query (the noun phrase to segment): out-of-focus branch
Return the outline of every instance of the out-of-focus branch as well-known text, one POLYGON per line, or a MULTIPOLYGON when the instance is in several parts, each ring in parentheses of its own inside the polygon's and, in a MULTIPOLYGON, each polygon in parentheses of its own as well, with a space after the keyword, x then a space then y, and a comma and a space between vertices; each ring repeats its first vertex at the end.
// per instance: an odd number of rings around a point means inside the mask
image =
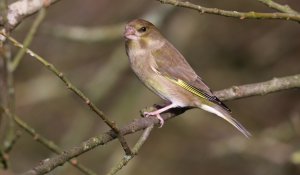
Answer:
POLYGON ((262 3, 263 3, 269 7, 282 12, 291 14, 295 14, 299 15, 299 12, 298 12, 294 10, 290 7, 287 5, 282 5, 273 1, 274 0, 257 0, 262 3))
MULTIPOLYGON (((54 36, 74 41, 81 42, 103 42, 110 41, 122 38, 122 35, 126 22, 122 22, 122 23, 106 26, 87 27, 77 26, 71 26, 59 25, 55 26, 51 25, 46 25, 43 29, 44 32, 54 35, 54 36)), ((160 26, 169 13, 175 9, 174 7, 164 7, 160 6, 156 8, 155 8, 144 15, 141 18, 147 19, 154 23, 156 26, 160 26)))
MULTIPOLYGON (((5 97, 7 93, 6 81, 6 72, 7 74, 6 67, 6 58, 5 60, 6 44, 2 41, 0 39, 0 98, 0 106, 6 106, 6 99, 2 97, 5 97)), ((8 167, 8 158, 6 155, 4 148, 3 149, 1 144, 0 151, 0 169, 7 169, 8 167)), ((6 21, 5 15, 7 10, 7 1, 5 0, 0 0, 0 19, 4 21, 6 21)), ((4 113, 0 111, 0 127, 3 127, 2 122, 2 121, 4 117, 4 113)), ((1 30, 2 30, 1 26, 0 29, 1 30)))
POLYGON ((1 162, 0 168, 3 169, 7 169, 8 167, 8 160, 7 162, 8 159, 7 154, 4 153, 4 151, 0 150, 0 164, 1 162))
MULTIPOLYGON (((95 101, 100 101, 110 92, 112 88, 120 79, 123 74, 128 68, 128 61, 126 55, 124 51, 124 43, 116 46, 116 48, 110 53, 112 53, 107 60, 107 62, 103 65, 91 76, 89 81, 84 84, 83 89, 87 96, 91 96, 95 101), (109 74, 111 76, 105 76, 109 74)), ((60 91, 56 85, 61 82, 55 81, 51 75, 40 75, 33 80, 27 81, 20 84, 18 86, 25 91, 33 90, 30 88, 31 84, 43 84, 46 80, 52 87, 48 89, 48 93, 39 94, 34 97, 24 94, 23 95, 24 98, 18 100, 20 105, 24 105, 24 101, 26 104, 37 104, 44 101, 58 98, 62 98, 69 94, 60 91)), ((172 6, 159 6, 151 10, 141 17, 147 19, 153 22, 157 26, 162 26, 165 20, 171 12, 175 10, 176 8, 172 6)), ((52 27, 45 24, 44 22, 39 31, 40 32, 46 31, 45 26, 52 27)), ((69 70, 69 74, 78 72, 78 69, 77 67, 76 70, 69 70)), ((118 36, 122 39, 121 32, 118 36)), ((79 68, 79 73, 81 70, 86 68, 79 68)), ((67 29, 70 26, 66 26, 67 29)), ((91 66, 94 63, 90 63, 91 66)), ((101 42, 101 40, 98 41, 101 42)))
MULTIPOLYGON (((0 109, 1 112, 3 110, 7 115, 11 116, 18 125, 19 126, 33 137, 35 141, 39 142, 47 148, 55 153, 59 154, 62 153, 63 150, 53 142, 44 137, 38 133, 31 127, 19 117, 10 113, 10 111, 4 109, 0 109)), ((76 159, 68 160, 68 161, 71 165, 75 167, 83 173, 89 175, 97 175, 89 169, 79 163, 78 162, 76 159)))
POLYGON ((14 132, 14 134, 11 139, 9 143, 10 144, 5 145, 5 149, 4 150, 5 154, 7 154, 11 151, 13 147, 21 136, 21 132, 17 130, 18 131, 14 132))
POLYGON ((300 165, 300 151, 296 151, 298 152, 294 152, 291 157, 291 162, 297 165, 300 165))
POLYGON ((34 58, 47 68, 50 71, 54 74, 60 79, 61 79, 68 89, 70 90, 83 100, 85 104, 89 106, 90 109, 94 112, 116 133, 120 142, 122 146, 122 147, 127 155, 131 155, 132 153, 125 139, 120 133, 120 132, 115 123, 115 122, 110 121, 106 115, 86 96, 85 96, 83 92, 82 92, 73 85, 70 80, 66 78, 62 72, 58 70, 55 66, 40 56, 29 49, 24 47, 23 45, 13 38, 5 34, 4 32, 0 31, 0 35, 4 36, 16 46, 22 49, 24 48, 27 54, 28 54, 34 58))
POLYGON ((286 147, 281 146, 289 141, 297 140, 298 136, 296 132, 294 131, 288 116, 286 116, 288 120, 282 122, 275 126, 269 126, 265 128, 258 133, 256 133, 255 137, 251 138, 251 142, 237 135, 229 138, 228 137, 218 140, 216 140, 209 145, 209 152, 215 156, 220 157, 226 157, 233 154, 231 153, 238 154, 256 156, 262 160, 272 163, 278 163, 279 159, 274 159, 274 157, 280 157, 280 161, 284 164, 289 164, 291 163, 296 164, 297 160, 300 161, 299 156, 297 159, 297 151, 293 153, 293 151, 297 150, 297 146, 291 144, 286 147), (277 149, 271 154, 263 148, 270 148, 272 147, 277 149), (283 151, 287 151, 284 157, 282 154, 283 151))
POLYGON ((55 26, 51 25, 45 27, 45 32, 49 33, 57 37, 67 39, 74 41, 87 42, 103 42, 108 41, 115 40, 120 38, 122 33, 123 27, 126 23, 121 23, 119 24, 111 25, 107 26, 95 27, 90 28, 86 27, 78 26, 71 26, 59 25, 55 26))
MULTIPOLYGON (((7 90, 6 95, 1 98, 6 98, 7 103, 6 106, 13 114, 15 111, 15 96, 14 79, 14 75, 11 69, 9 69, 9 68, 12 63, 11 47, 7 47, 5 56, 3 57, 7 60, 5 61, 6 65, 6 69, 5 67, 6 73, 6 86, 7 90)), ((15 127, 15 123, 12 117, 10 116, 8 116, 8 126, 4 142, 4 146, 6 150, 11 150, 6 148, 13 147, 14 141, 16 138, 15 127)))
POLYGON ((15 2, 14 2, 8 6, 8 8, 6 18, 6 22, 4 19, 0 19, 0 27, 1 25, 3 26, 9 31, 15 28, 22 20, 31 15, 35 13, 41 9, 41 8, 46 7, 55 3, 59 1, 60 0, 19 0, 15 2))
POLYGON ((0 21, 3 21, 4 24, 6 21, 7 5, 8 7, 7 3, 8 4, 7 0, 0 0, 0 21))
POLYGON ((26 52, 26 50, 25 50, 31 43, 41 23, 45 17, 46 15, 46 9, 42 8, 39 12, 38 15, 34 21, 27 35, 24 40, 23 45, 24 47, 18 51, 18 52, 14 58, 13 57, 13 61, 10 67, 11 70, 14 71, 15 71, 17 67, 21 61, 26 52))
MULTIPOLYGON (((239 89, 239 93, 232 92, 232 88, 221 90, 215 93, 220 99, 224 100, 229 100, 238 99, 244 97, 259 95, 264 95, 270 93, 288 89, 296 88, 300 88, 300 74, 286 77, 278 78, 269 81, 258 83, 239 86, 235 86, 234 90, 235 89, 239 89), (253 92, 252 88, 254 88, 256 92, 253 92), (240 91, 244 90, 245 92, 240 91)), ((112 140, 116 138, 117 136, 113 131, 109 131, 97 137, 93 137, 86 141, 81 143, 81 145, 75 147, 65 151, 60 155, 48 159, 41 164, 26 172, 23 174, 30 175, 41 174, 49 172, 58 166, 63 165, 67 161, 84 153, 100 145, 103 145, 112 140)), ((120 133, 123 135, 131 134, 144 129, 150 126, 155 124, 159 124, 159 120, 153 117, 146 118, 140 118, 136 119, 127 125, 120 129, 120 133)), ((188 108, 175 108, 161 115, 164 120, 168 120, 185 112, 188 108)), ((157 107, 152 107, 151 111, 152 110, 157 107)))
POLYGON ((147 127, 138 141, 135 145, 132 150, 133 152, 133 154, 128 156, 126 155, 124 156, 122 160, 113 167, 107 175, 113 175, 115 174, 125 166, 126 166, 129 161, 134 158, 134 156, 138 154, 138 152, 142 146, 148 138, 153 128, 153 125, 147 127))
POLYGON ((285 20, 289 20, 293 21, 300 22, 300 15, 296 14, 282 13, 265 13, 250 11, 252 12, 244 12, 232 11, 215 8, 211 8, 205 7, 191 3, 187 1, 183 2, 184 1, 172 0, 156 0, 162 3, 163 3, 190 9, 195 10, 201 13, 205 13, 209 14, 218 15, 229 17, 232 17, 242 19, 270 19, 285 20))
MULTIPOLYGON (((0 84, 1 93, 0 95, 1 100, 0 105, 5 107, 13 111, 15 110, 15 104, 14 81, 14 77, 13 73, 9 68, 12 62, 11 49, 11 47, 5 42, 1 40, 0 41, 0 52, 1 66, 1 76, 0 74, 2 81, 0 84)), ((8 160, 8 154, 16 142, 17 139, 19 138, 15 131, 15 124, 13 119, 9 116, 5 115, 6 119, 6 122, 2 125, 1 125, 4 129, 5 127, 3 147, 1 144, 3 150, 1 150, 4 154, 6 156, 1 159, 3 160, 8 160)), ((7 21, 6 16, 5 17, 7 10, 7 1, 5 0, 1 0, 1 10, 1 16, 4 21, 7 21)), ((0 30, 4 31, 3 27, 0 26, 0 30)), ((2 114, 0 111, 0 118, 2 118, 2 114)))
MULTIPOLYGON (((6 81, 5 82, 7 90, 4 95, 0 97, 4 98, 8 98, 5 100, 7 101, 7 105, 3 104, 3 106, 7 106, 8 109, 13 113, 14 113, 15 107, 14 76, 13 72, 15 67, 18 65, 13 63, 15 62, 13 61, 18 61, 17 63, 19 62, 24 54, 24 53, 19 54, 16 58, 17 59, 12 59, 9 48, 5 46, 2 47, 4 48, 6 47, 4 54, 3 52, 3 57, 6 61, 5 62, 5 67, 7 68, 3 69, 7 72, 5 73, 6 77, 6 81)), ((6 115, 8 119, 6 132, 3 149, 3 154, 6 155, 11 151, 16 142, 20 136, 20 133, 15 131, 15 122, 11 116, 12 115, 6 115)), ((5 22, 8 22, 8 19, 4 19, 5 22)), ((6 12, 3 17, 6 18, 6 12)), ((28 41, 25 45, 29 45, 28 41)), ((5 157, 2 159, 5 160, 5 157)))

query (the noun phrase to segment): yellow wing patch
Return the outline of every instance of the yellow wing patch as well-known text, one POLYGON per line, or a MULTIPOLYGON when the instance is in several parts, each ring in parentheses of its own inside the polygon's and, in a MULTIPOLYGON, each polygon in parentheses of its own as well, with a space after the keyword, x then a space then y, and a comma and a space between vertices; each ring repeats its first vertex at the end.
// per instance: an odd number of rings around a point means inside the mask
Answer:
POLYGON ((180 79, 175 79, 168 77, 167 77, 169 80, 183 88, 195 95, 199 97, 210 101, 219 105, 223 108, 229 112, 231 112, 231 110, 215 96, 211 95, 208 94, 200 89, 197 88, 191 85, 180 79))
POLYGON ((180 79, 173 79, 168 77, 166 77, 174 83, 178 85, 192 93, 200 97, 205 99, 209 99, 209 98, 208 94, 206 94, 198 89, 190 85, 184 81, 180 79))

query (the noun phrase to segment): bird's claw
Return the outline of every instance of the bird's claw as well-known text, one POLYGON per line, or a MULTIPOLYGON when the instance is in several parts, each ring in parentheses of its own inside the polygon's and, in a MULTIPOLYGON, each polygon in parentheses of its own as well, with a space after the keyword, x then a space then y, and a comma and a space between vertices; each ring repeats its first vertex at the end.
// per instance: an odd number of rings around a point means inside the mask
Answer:
POLYGON ((154 116, 159 120, 160 124, 159 128, 161 128, 164 124, 164 119, 161 117, 159 113, 151 112, 144 112, 144 115, 145 117, 154 116))

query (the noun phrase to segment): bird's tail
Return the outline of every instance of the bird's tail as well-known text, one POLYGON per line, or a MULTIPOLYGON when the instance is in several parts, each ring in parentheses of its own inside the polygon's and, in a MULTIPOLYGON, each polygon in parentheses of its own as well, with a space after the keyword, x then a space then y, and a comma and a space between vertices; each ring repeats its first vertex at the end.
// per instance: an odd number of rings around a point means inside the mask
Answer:
POLYGON ((240 124, 237 120, 232 117, 231 116, 229 112, 225 110, 221 107, 216 104, 212 104, 212 106, 204 105, 206 104, 202 104, 201 103, 200 108, 209 112, 213 113, 222 118, 231 124, 236 128, 243 134, 248 138, 251 136, 251 133, 245 129, 245 127, 240 124))

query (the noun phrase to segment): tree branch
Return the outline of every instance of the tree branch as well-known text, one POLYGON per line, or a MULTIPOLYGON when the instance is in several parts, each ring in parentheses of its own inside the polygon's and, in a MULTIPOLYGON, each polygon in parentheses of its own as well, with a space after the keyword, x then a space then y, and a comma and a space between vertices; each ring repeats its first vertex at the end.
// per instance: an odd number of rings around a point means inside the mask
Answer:
POLYGON ((11 64, 10 69, 14 72, 18 66, 21 61, 23 57, 26 53, 26 50, 25 50, 31 43, 39 27, 46 15, 46 9, 42 8, 39 12, 31 27, 24 40, 23 44, 24 48, 20 49, 13 59, 13 62, 11 64))
POLYGON ((251 12, 245 12, 231 11, 215 8, 209 8, 194 4, 191 3, 187 1, 184 2, 176 0, 156 0, 162 3, 168 4, 181 7, 190 9, 195 10, 201 13, 205 13, 209 14, 218 15, 229 17, 232 17, 242 19, 270 19, 285 20, 289 20, 293 21, 300 22, 300 15, 296 14, 282 13, 264 13, 249 11, 251 12))
MULTIPOLYGON (((251 96, 264 95, 270 93, 288 89, 296 88, 300 88, 300 74, 279 78, 274 79, 269 81, 239 86, 234 86, 234 87, 214 92, 219 99, 226 100, 232 100, 251 96)), ((99 136, 91 138, 77 146, 65 151, 61 154, 45 160, 40 164, 28 171, 23 174, 26 175, 30 175, 43 174, 49 172, 58 166, 62 165, 67 161, 84 153, 98 146, 103 145, 115 139, 117 136, 113 131, 109 131, 99 136)), ((146 118, 140 118, 136 119, 127 125, 120 129, 120 133, 123 135, 131 134, 144 129, 150 126, 155 124, 159 124, 159 120, 154 117, 150 117, 146 118)), ((164 120, 168 120, 177 116, 185 112, 188 108, 175 108, 161 115, 164 120)), ((151 107, 152 109, 157 107, 151 107)))
POLYGON ((131 155, 133 153, 132 152, 125 139, 120 133, 120 132, 115 122, 109 120, 107 116, 92 102, 91 101, 84 93, 74 86, 68 78, 52 64, 31 50, 27 48, 26 48, 19 42, 15 39, 5 34, 4 32, 0 31, 0 35, 3 35, 17 47, 25 50, 27 54, 28 54, 34 58, 60 79, 62 80, 62 81, 66 86, 66 87, 79 97, 91 110, 97 114, 97 116, 101 118, 117 135, 122 147, 127 155, 131 155))
POLYGON ((222 100, 230 100, 254 96, 264 95, 269 93, 290 89, 295 88, 299 88, 300 86, 300 74, 297 75, 289 76, 288 76, 281 78, 274 78, 271 80, 264 82, 250 84, 238 86, 234 86, 230 88, 215 92, 215 95, 219 97, 222 100))
MULTIPOLYGON (((122 33, 124 29, 123 29, 126 23, 127 22, 122 22, 120 23, 107 26, 101 26, 89 27, 75 26, 57 25, 53 26, 53 24, 49 24, 45 26, 44 25, 43 31, 47 33, 57 37, 74 41, 79 42, 103 42, 110 41, 122 38, 122 33)), ((144 19, 152 19, 149 21, 152 21, 156 26, 160 26, 163 22, 164 20, 175 8, 171 6, 168 8, 161 6, 160 6, 151 10, 141 17, 144 19)), ((122 44, 122 50, 124 46, 122 44)))
POLYGON ((129 161, 135 157, 138 153, 138 152, 142 146, 148 138, 153 128, 153 125, 147 127, 140 138, 139 139, 133 148, 133 154, 128 156, 129 155, 125 155, 114 167, 112 167, 110 171, 107 175, 113 175, 117 173, 119 171, 125 166, 126 166, 129 161))
POLYGON ((74 26, 58 25, 54 26, 50 24, 51 25, 45 26, 44 32, 45 30, 45 32, 57 37, 66 39, 79 42, 89 42, 87 43, 96 42, 105 42, 120 39, 123 30, 123 26, 125 26, 125 23, 120 23, 118 24, 111 25, 107 26, 91 27, 74 26))
MULTIPOLYGON (((50 140, 49 140, 43 136, 36 132, 36 131, 20 118, 17 116, 10 113, 10 111, 4 110, 6 114, 12 116, 15 121, 19 126, 33 137, 35 141, 36 141, 40 143, 50 150, 58 154, 62 153, 63 151, 60 147, 50 140)), ((89 175, 96 175, 96 173, 92 172, 92 171, 81 164, 75 159, 71 159, 67 161, 71 164, 71 165, 75 167, 83 173, 89 175)))
POLYGON ((260 2, 268 6, 269 7, 282 12, 291 14, 295 14, 299 15, 299 12, 298 12, 294 10, 290 7, 287 5, 282 5, 271 0, 257 0, 260 2))
POLYGON ((0 27, 1 25, 3 26, 9 31, 13 30, 22 20, 31 15, 35 13, 41 9, 41 8, 46 7, 55 3, 59 1, 60 0, 19 0, 9 5, 6 17, 6 22, 4 19, 0 19, 0 27))

